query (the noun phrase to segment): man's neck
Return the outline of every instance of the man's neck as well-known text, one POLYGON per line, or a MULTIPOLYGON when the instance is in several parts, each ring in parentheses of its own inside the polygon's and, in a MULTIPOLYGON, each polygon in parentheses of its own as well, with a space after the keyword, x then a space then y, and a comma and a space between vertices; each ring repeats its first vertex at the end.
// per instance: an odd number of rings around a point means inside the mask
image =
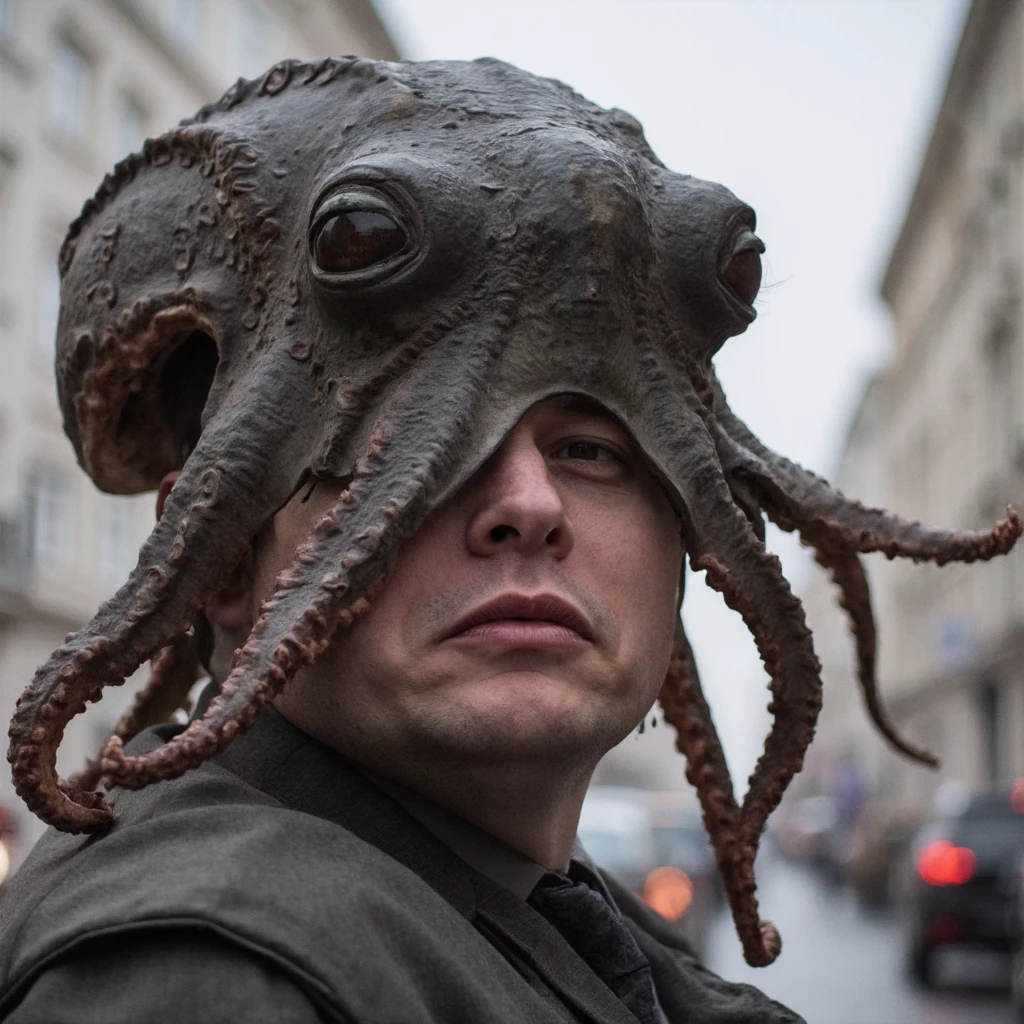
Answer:
POLYGON ((434 757, 415 760, 379 759, 370 755, 358 756, 348 750, 340 752, 381 776, 425 797, 511 847, 549 871, 562 871, 573 850, 581 807, 594 767, 548 764, 517 765, 446 762, 434 757))
POLYGON ((278 711, 296 726, 345 757, 425 797, 512 847, 548 870, 561 870, 573 850, 581 807, 599 755, 577 750, 553 758, 546 750, 534 757, 488 759, 477 750, 464 752, 435 744, 424 746, 399 736, 384 744, 372 730, 337 728, 338 716, 311 717, 300 713, 296 721, 287 702, 275 701, 278 711))
POLYGON ((550 871, 562 871, 572 852, 582 803, 592 771, 580 772, 574 777, 566 777, 563 771, 552 767, 523 769, 475 765, 471 767, 453 767, 440 772, 419 767, 408 773, 389 772, 385 775, 416 791, 498 839, 550 871), (557 771, 560 776, 557 785, 552 785, 552 777, 557 771))

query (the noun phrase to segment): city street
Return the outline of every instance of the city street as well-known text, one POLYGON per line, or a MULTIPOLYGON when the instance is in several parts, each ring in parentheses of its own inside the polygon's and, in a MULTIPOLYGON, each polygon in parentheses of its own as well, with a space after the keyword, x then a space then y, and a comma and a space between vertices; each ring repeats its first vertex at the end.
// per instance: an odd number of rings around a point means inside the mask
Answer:
POLYGON ((804 1016, 809 1024, 1016 1024, 1006 985, 1008 965, 1001 959, 982 954, 950 953, 940 967, 945 985, 931 994, 917 991, 902 975, 899 925, 895 915, 870 915, 859 909, 847 893, 829 888, 816 875, 778 859, 758 866, 762 912, 780 928, 785 946, 777 963, 763 970, 746 967, 728 915, 720 912, 712 927, 707 948, 708 966, 730 980, 749 981, 804 1016))

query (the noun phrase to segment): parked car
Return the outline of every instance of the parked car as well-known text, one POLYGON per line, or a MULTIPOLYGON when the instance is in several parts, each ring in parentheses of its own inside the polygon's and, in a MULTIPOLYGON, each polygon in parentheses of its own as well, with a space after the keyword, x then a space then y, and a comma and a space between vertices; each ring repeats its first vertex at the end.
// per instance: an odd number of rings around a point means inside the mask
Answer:
POLYGON ((1013 935, 1012 897, 1018 860, 1024 853, 1024 779, 1011 790, 975 792, 958 812, 930 822, 921 829, 913 845, 902 894, 905 929, 905 963, 911 978, 924 987, 935 985, 935 952, 943 947, 959 945, 1009 952, 1013 935))
POLYGON ((922 823, 922 817, 915 804, 888 800, 876 799, 866 803, 857 821, 850 831, 845 858, 841 865, 842 880, 850 885, 862 906, 873 908, 887 907, 895 897, 896 875, 899 864, 905 860, 911 844, 922 823))
POLYGON ((840 821, 835 802, 831 797, 823 795, 804 797, 795 801, 784 810, 777 831, 778 846, 787 857, 796 860, 804 860, 819 866, 831 866, 832 837, 840 821))
POLYGON ((1024 1022, 1024 856, 1017 861, 1014 877, 1010 915, 1011 944, 1013 953, 1011 969, 1011 998, 1018 1021, 1024 1022))
POLYGON ((675 923, 698 955, 703 953, 706 933, 717 902, 720 885, 710 845, 693 802, 689 794, 651 792, 629 787, 592 786, 584 803, 578 830, 579 839, 590 856, 665 918, 675 923))
MULTIPOLYGON (((679 919, 679 925, 699 956, 704 954, 706 935, 715 911, 724 903, 724 891, 713 850, 698 807, 691 794, 674 792, 648 792, 647 801, 651 812, 659 864, 681 873, 680 891, 689 890, 689 898, 684 912, 679 919)), ((657 905, 653 883, 649 878, 644 899, 665 916, 671 915, 657 905)))
POLYGON ((599 866, 613 874, 617 880, 637 894, 641 894, 648 874, 657 866, 657 851, 654 840, 652 819, 646 804, 646 795, 644 791, 627 787, 591 787, 588 792, 582 808, 578 829, 578 836, 587 853, 599 866))

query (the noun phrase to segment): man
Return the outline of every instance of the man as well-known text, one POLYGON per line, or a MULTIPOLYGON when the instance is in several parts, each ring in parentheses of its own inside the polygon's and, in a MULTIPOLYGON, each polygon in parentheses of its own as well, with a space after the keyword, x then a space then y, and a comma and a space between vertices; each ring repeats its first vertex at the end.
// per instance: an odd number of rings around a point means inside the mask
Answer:
POLYGON ((388 65, 346 58, 309 65, 285 61, 119 164, 71 227, 64 248, 57 373, 67 432, 93 481, 117 493, 159 489, 159 520, 127 584, 39 670, 12 718, 9 757, 18 794, 53 827, 0 900, 0 1014, 15 1022, 92 1020, 738 1022, 798 1019, 754 990, 720 981, 695 962, 676 932, 573 849, 580 804, 594 765, 660 698, 701 801, 747 961, 767 965, 780 953, 779 934, 758 916, 752 867, 760 833, 810 742, 820 701, 819 669, 801 608, 763 544, 763 512, 804 536, 835 575, 860 626, 871 618, 857 584, 858 550, 967 561, 1008 550, 1021 531, 1015 514, 987 533, 934 532, 848 500, 764 448, 730 411, 710 365, 718 346, 753 321, 762 249, 751 210, 724 188, 665 170, 628 114, 598 109, 562 86, 493 61, 388 65), (774 723, 742 804, 736 800, 678 617, 683 552, 749 624, 772 680, 774 723), (55 753, 68 720, 155 654, 149 703, 171 707, 195 673, 171 671, 194 623, 215 682, 185 726, 162 726, 136 736, 139 714, 121 723, 97 765, 110 796, 94 791, 95 777, 58 780, 55 753))
MULTIPOLYGON (((117 860, 91 878, 86 865, 68 875, 69 885, 109 884, 132 904, 144 889, 170 888, 142 918, 80 938, 44 966, 10 1016, 10 1021, 220 1020, 273 1021, 356 1020, 629 1020, 600 982, 526 902, 547 872, 562 873, 570 865, 581 802, 597 759, 639 723, 655 699, 667 670, 678 603, 682 551, 675 512, 626 429, 599 406, 559 395, 533 405, 484 466, 413 536, 369 610, 281 693, 273 713, 213 764, 181 780, 117 799, 125 836, 145 829, 144 848, 170 841, 169 862, 146 868, 148 881, 117 860), (231 831, 193 832, 188 819, 221 809, 256 816, 269 807, 282 820, 269 830, 264 856, 281 870, 303 857, 282 844, 301 844, 310 813, 326 819, 314 838, 337 846, 330 875, 305 878, 306 909, 296 924, 337 947, 337 990, 326 997, 302 953, 225 929, 213 907, 242 900, 238 888, 256 884, 261 916, 285 913, 273 895, 277 877, 238 878, 231 869, 231 831), (418 946, 447 940, 455 948, 439 956, 418 946), (179 829, 211 850, 184 849, 179 829), (194 905, 183 914, 176 872, 194 905)), ((685 951, 685 943, 621 889, 613 896, 585 859, 569 869, 627 917, 660 959, 659 998, 670 1020, 796 1020, 748 988, 713 980, 685 951)), ((231 653, 315 523, 336 503, 347 482, 327 479, 286 505, 259 536, 250 559, 211 600, 205 613, 216 635, 214 664, 231 653)), ((65 839, 58 852, 44 849, 23 871, 26 888, 67 856, 65 839)), ((169 474, 159 491, 160 510, 178 474, 169 474)))

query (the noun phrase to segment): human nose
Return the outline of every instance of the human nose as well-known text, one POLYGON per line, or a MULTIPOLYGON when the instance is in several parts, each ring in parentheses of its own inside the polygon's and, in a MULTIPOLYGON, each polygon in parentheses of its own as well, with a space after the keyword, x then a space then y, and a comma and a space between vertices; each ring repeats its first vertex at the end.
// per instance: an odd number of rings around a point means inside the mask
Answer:
POLYGON ((471 553, 480 556, 490 556, 504 552, 531 555, 543 552, 559 560, 567 556, 574 545, 575 537, 560 494, 552 482, 544 456, 531 442, 500 450, 485 469, 481 489, 481 500, 469 524, 467 542, 471 553))

